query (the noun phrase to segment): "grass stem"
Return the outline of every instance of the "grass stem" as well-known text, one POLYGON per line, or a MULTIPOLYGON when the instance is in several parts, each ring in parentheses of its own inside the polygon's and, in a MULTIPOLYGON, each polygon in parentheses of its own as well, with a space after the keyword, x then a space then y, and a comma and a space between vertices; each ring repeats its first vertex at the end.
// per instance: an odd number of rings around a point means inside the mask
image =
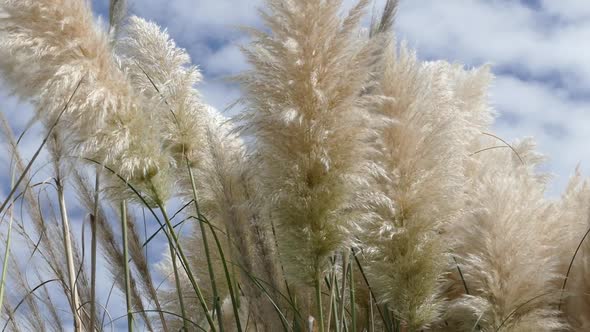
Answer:
POLYGON ((208 307, 204 298, 201 290, 195 278, 195 274, 193 273, 188 260, 180 244, 180 242, 172 224, 165 208, 162 202, 157 203, 161 211, 168 229, 168 234, 172 237, 174 248, 179 255, 184 269, 185 269, 188 278, 195 292, 203 310, 207 321, 210 326, 212 332, 216 332, 217 329, 210 313, 208 307))
POLYGON ((318 322, 319 332, 324 332, 324 321, 323 312, 322 301, 321 286, 321 282, 322 278, 320 273, 317 273, 317 275, 315 281, 315 293, 317 309, 317 316, 318 322))
MULTIPOLYGON (((5 289, 6 278, 8 267, 8 263, 10 254, 11 238, 12 232, 13 216, 14 208, 15 207, 11 206, 9 212, 9 217, 7 235, 5 251, 3 262, 1 279, 0 280, 0 308, 3 308, 3 304, 5 289)), ((15 169, 13 169, 11 180, 11 188, 14 184, 15 178, 15 169)))
POLYGON ((96 318, 96 268, 97 260, 96 262, 97 254, 97 223, 99 204, 100 175, 100 167, 96 167, 94 200, 93 213, 90 219, 91 223, 91 283, 90 292, 91 290, 90 299, 90 332, 94 332, 95 328, 96 318))
MULTIPOLYGON (((210 280, 214 301, 214 305, 219 326, 220 332, 224 332, 222 314, 219 295, 217 290, 215 274, 213 268, 210 250, 208 241, 207 232, 204 223, 200 222, 199 221, 199 225, 202 237, 203 245, 205 252, 210 280)), ((193 197, 193 201, 197 215, 197 217, 201 215, 199 206, 198 201, 198 197, 193 172, 188 160, 186 157, 187 166, 189 174, 191 181, 193 197)))
POLYGON ((74 265, 73 252, 70 228, 66 205, 63 185, 59 176, 56 181, 60 212, 62 221, 62 227, 64 246, 66 257, 66 261, 68 272, 72 311, 74 318, 74 327, 75 331, 81 331, 82 327, 81 318, 78 312, 78 308, 80 308, 80 300, 77 288, 75 267, 74 265))
POLYGON ((353 267, 352 260, 349 265, 349 287, 350 293, 351 319, 351 331, 356 332, 357 325, 356 322, 356 303, 355 294, 354 273, 353 267))
POLYGON ((133 313, 131 299, 131 289, 130 278, 129 259, 128 244, 127 209, 126 202, 124 199, 120 204, 121 216, 122 237, 123 243, 124 269, 125 269, 124 274, 125 288, 126 302, 128 322, 128 331, 131 332, 133 331, 133 313))

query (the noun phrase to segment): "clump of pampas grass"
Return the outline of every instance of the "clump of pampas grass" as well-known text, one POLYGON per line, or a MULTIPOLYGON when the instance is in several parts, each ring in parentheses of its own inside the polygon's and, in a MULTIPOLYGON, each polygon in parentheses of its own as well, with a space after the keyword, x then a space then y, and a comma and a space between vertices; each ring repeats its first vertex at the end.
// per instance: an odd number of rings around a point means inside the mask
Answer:
POLYGON ((367 1, 361 1, 343 21, 337 15, 339 1, 296 2, 267 1, 269 12, 263 16, 272 31, 270 35, 260 31, 253 32, 256 39, 245 52, 254 69, 240 77, 245 94, 244 132, 255 137, 257 147, 256 164, 268 177, 258 190, 265 191, 270 199, 265 207, 276 224, 280 255, 290 281, 312 285, 322 277, 328 266, 328 257, 347 243, 350 218, 346 208, 357 184, 363 182, 364 148, 361 140, 366 136, 364 123, 366 115, 362 105, 368 103, 360 96, 369 78, 364 71, 365 63, 370 61, 370 45, 354 35, 367 1))
MULTIPOLYGON (((535 170, 543 159, 534 151, 532 140, 525 140, 503 148, 495 149, 494 153, 478 153, 469 159, 466 168, 469 181, 467 188, 466 214, 463 219, 452 227, 451 236, 454 240, 454 250, 461 276, 454 275, 454 287, 456 294, 452 295, 447 317, 456 330, 478 327, 484 330, 506 329, 516 331, 554 331, 564 328, 557 306, 559 298, 559 289, 557 285, 560 275, 558 256, 554 255, 563 241, 559 220, 553 218, 551 206, 544 196, 546 177, 535 170)), ((496 139, 483 139, 480 146, 484 148, 497 143, 496 139)))
POLYGON ((27 266, 9 254, 11 233, 7 233, 1 290, 5 325, 14 330, 68 329, 57 303, 68 303, 75 331, 107 329, 110 308, 99 304, 96 265, 99 252, 110 262, 105 266, 126 299, 128 331, 140 324, 148 330, 267 331, 376 331, 558 331, 587 329, 590 286, 587 275, 590 192, 587 182, 577 172, 560 200, 547 199, 545 190, 549 177, 537 170, 543 161, 531 139, 508 143, 492 132, 494 112, 486 97, 492 76, 488 66, 471 70, 442 61, 421 61, 405 42, 397 43, 392 32, 397 1, 388 0, 379 21, 362 26, 369 0, 359 0, 346 15, 340 15, 341 0, 267 0, 261 14, 266 28, 249 30, 253 39, 243 50, 251 68, 234 78, 241 86, 243 112, 231 119, 205 103, 197 88, 203 77, 186 52, 157 24, 134 16, 126 17, 126 0, 110 0, 109 27, 95 22, 88 0, 0 0, 0 73, 14 94, 32 103, 46 135, 38 151, 46 147, 52 159, 51 180, 35 183, 31 168, 39 153, 28 163, 19 154, 19 140, 2 116, 2 140, 12 155, 13 185, 0 210, 2 221, 6 215, 30 257, 27 266), (147 251, 155 239, 166 239, 170 251, 156 264, 147 251), (91 253, 74 232, 80 219, 91 224, 91 253), (67 191, 75 187, 85 216, 78 219, 67 191), (21 204, 32 227, 14 213, 21 204), (27 273, 33 269, 39 285, 28 285, 27 273), (185 203, 172 215, 170 199, 185 203), (93 165, 94 185, 87 174, 93 165), (112 220, 121 226, 121 239, 112 220), (19 290, 4 292, 16 284, 19 290))
MULTIPOLYGON (((16 94, 31 99, 36 106, 39 118, 49 127, 59 119, 59 127, 67 127, 68 136, 67 145, 71 155, 83 157, 110 167, 114 173, 141 189, 153 200, 165 200, 169 197, 167 174, 169 163, 168 157, 162 154, 158 128, 154 119, 144 107, 142 99, 131 85, 112 51, 107 34, 93 22, 92 12, 87 1, 60 0, 34 1, 15 1, 7 0, 2 2, 3 15, 0 21, 2 59, 0 65, 3 75, 16 94)), ((133 197, 120 184, 118 179, 114 179, 114 195, 117 199, 133 197)))
POLYGON ((377 289, 377 301, 386 304, 403 322, 411 330, 421 329, 438 320, 443 307, 444 299, 440 293, 440 281, 447 266, 449 247, 441 235, 446 225, 458 219, 463 199, 461 188, 463 184, 462 161, 467 151, 462 141, 462 132, 467 124, 461 117, 460 111, 454 99, 445 64, 423 64, 403 45, 398 54, 390 49, 385 56, 384 71, 380 86, 381 92, 392 100, 383 104, 381 112, 392 118, 389 124, 381 128, 377 142, 375 161, 382 170, 375 178, 369 204, 371 215, 367 224, 360 228, 359 235, 364 249, 369 280, 377 289))

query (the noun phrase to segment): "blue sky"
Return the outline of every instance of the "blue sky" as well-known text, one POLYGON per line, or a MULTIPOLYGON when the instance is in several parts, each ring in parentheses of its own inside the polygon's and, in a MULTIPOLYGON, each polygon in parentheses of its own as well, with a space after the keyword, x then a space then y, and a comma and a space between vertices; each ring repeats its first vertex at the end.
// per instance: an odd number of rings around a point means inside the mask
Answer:
MULTIPOLYGON (((418 51, 418 56, 425 60, 443 59, 452 62, 462 63, 469 67, 491 64, 496 78, 490 89, 490 103, 499 113, 494 129, 503 138, 509 140, 532 136, 537 140, 540 152, 550 158, 543 169, 554 175, 547 194, 558 197, 578 163, 584 175, 590 173, 590 153, 585 152, 586 142, 590 141, 590 61, 587 56, 590 52, 590 48, 585 41, 590 40, 590 6, 586 0, 445 0, 401 0, 396 25, 397 40, 405 40, 418 51)), ((200 89, 206 101, 222 110, 239 96, 239 89, 223 80, 228 76, 246 69, 247 65, 238 48, 247 42, 247 37, 238 30, 240 26, 261 26, 256 12, 262 0, 168 0, 130 0, 131 13, 154 21, 167 28, 177 43, 188 50, 195 64, 199 65, 206 78, 200 89)), ((107 0, 93 0, 98 13, 105 13, 107 0)), ((376 0, 375 8, 380 8, 384 0, 376 0)), ((345 6, 350 6, 355 1, 345 0, 345 6)))
MULTIPOLYGON (((499 113, 494 129, 498 135, 509 141, 519 138, 533 136, 537 140, 539 151, 551 158, 542 169, 555 175, 547 195, 558 196, 578 163, 584 176, 590 174, 590 151, 586 148, 590 138, 590 45, 590 5, 587 0, 401 0, 395 28, 398 40, 405 40, 418 51, 418 56, 425 60, 443 59, 452 62, 465 64, 469 67, 491 64, 496 77, 490 89, 490 103, 499 113)), ((248 67, 238 48, 249 40, 239 29, 240 26, 261 26, 256 11, 263 0, 130 0, 130 13, 156 22, 169 30, 170 35, 191 54, 194 63, 200 67, 204 75, 200 90, 205 100, 218 109, 222 110, 240 96, 238 88, 223 79, 248 67)), ((32 114, 29 105, 9 96, 0 83, 0 111, 5 112, 15 130, 22 129, 32 114)), ((22 145, 25 156, 30 156, 40 141, 40 127, 27 136, 22 145)), ((109 0, 92 0, 97 16, 105 16, 109 0)), ((7 174, 0 174, 0 197, 4 197, 8 189, 7 174)), ((74 231, 80 231, 80 220, 74 220, 74 231)), ((4 168, 6 155, 1 154, 0 167, 4 168)), ((157 245, 153 247, 154 256, 163 250, 157 245)), ((384 0, 377 0, 375 8, 380 8, 384 0)), ((355 1, 344 0, 347 7, 355 1)), ((105 273, 103 282, 109 282, 105 273)))

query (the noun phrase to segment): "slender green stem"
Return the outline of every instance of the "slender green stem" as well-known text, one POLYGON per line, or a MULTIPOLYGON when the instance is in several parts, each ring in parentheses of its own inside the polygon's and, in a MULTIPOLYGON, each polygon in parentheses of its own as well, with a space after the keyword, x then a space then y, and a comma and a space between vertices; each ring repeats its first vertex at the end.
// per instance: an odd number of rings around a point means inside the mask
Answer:
POLYGON ((219 251, 223 267, 229 290, 230 298, 232 303, 232 307, 234 314, 235 321, 236 323, 237 331, 241 332, 242 330, 239 314, 239 310, 237 305, 236 292, 234 288, 226 261, 225 256, 218 237, 214 229, 211 224, 207 220, 207 222, 210 227, 213 236, 219 251))
MULTIPOLYGON (((235 264, 231 264, 231 278, 232 284, 237 293, 238 292, 240 288, 236 275, 235 264)), ((235 254, 232 246, 231 245, 229 249, 230 251, 229 257, 230 256, 231 257, 235 257, 236 255, 235 254)), ((228 243, 232 243, 232 238, 231 240, 230 232, 226 232, 227 238, 228 243)), ((240 297, 238 293, 236 298, 238 309, 240 306, 240 297)))
POLYGON ((336 283, 336 275, 335 264, 336 260, 335 257, 332 261, 332 270, 330 274, 331 278, 329 286, 330 288, 330 296, 328 316, 327 323, 327 330, 330 331, 332 316, 333 314, 335 324, 335 328, 336 332, 339 332, 339 324, 338 315, 337 311, 338 311, 337 305, 336 296, 337 289, 335 285, 336 283))
POLYGON ((352 321, 351 324, 351 331, 355 332, 357 327, 356 322, 356 308, 355 301, 356 303, 355 295, 354 274, 352 260, 349 265, 349 288, 350 292, 351 312, 352 321))
POLYGON ((72 244, 70 231, 69 222, 65 200, 64 189, 59 175, 56 184, 62 222, 62 227, 64 246, 66 257, 66 262, 68 270, 69 286, 70 286, 72 311, 74 318, 74 327, 75 331, 82 331, 82 324, 80 316, 77 309, 80 308, 80 300, 77 288, 75 268, 74 264, 72 244))
POLYGON ((181 315, 183 319, 183 329, 188 332, 188 326, 187 317, 182 290, 180 279, 179 270, 177 264, 177 255, 174 249, 174 245, 170 237, 168 237, 168 241, 171 260, 172 262, 172 266, 174 274, 175 283, 179 304, 181 311, 181 315))
POLYGON ((78 90, 85 76, 78 82, 78 83, 74 91, 68 100, 68 101, 62 110, 59 114, 54 122, 48 130, 47 133, 42 142, 35 152, 31 159, 23 171, 19 178, 13 186, 7 197, 0 207, 0 214, 10 201, 13 196, 17 190, 20 184, 26 177, 30 169, 42 150, 45 145, 51 136, 53 131, 57 126, 63 114, 64 114, 73 98, 78 90))
POLYGON ((374 318, 373 307, 373 301, 372 296, 369 296, 369 323, 370 331, 368 332, 374 332, 375 330, 374 318))
MULTIPOLYGON (((206 257, 211 285, 214 301, 214 305, 216 312, 220 332, 224 332, 223 323, 220 301, 216 285, 216 281, 215 274, 213 268, 211 256, 209 248, 207 233, 204 223, 199 222, 202 238, 204 248, 206 257)), ((193 172, 188 160, 188 158, 186 158, 187 167, 191 181, 194 205, 197 216, 201 215, 199 206, 198 201, 198 197, 193 172)))
POLYGON ((335 316, 339 318, 337 329, 337 331, 347 331, 347 328, 345 316, 346 310, 345 303, 345 299, 344 295, 346 290, 345 289, 346 280, 347 278, 345 274, 343 274, 343 283, 342 287, 339 285, 338 278, 335 279, 335 287, 336 291, 335 296, 335 303, 340 304, 341 310, 341 316, 335 316), (342 289, 342 293, 337 290, 342 289))
POLYGON ((340 295, 339 297, 341 301, 341 323, 343 324, 339 324, 338 328, 339 330, 343 330, 344 329, 344 325, 346 321, 345 318, 345 310, 346 306, 345 301, 345 295, 347 280, 347 274, 349 263, 349 255, 347 255, 345 251, 342 256, 342 285, 340 295))
POLYGON ((216 328, 201 290, 195 278, 195 274, 193 273, 188 260, 181 246, 177 235, 162 202, 157 203, 161 211, 168 229, 168 234, 172 237, 174 248, 179 255, 181 260, 182 265, 186 272, 190 282, 192 286, 203 309, 205 316, 210 327, 212 332, 216 332, 218 330, 216 328))
POLYGON ((91 223, 91 283, 90 306, 90 326, 89 331, 94 332, 95 328, 96 320, 96 268, 97 260, 96 262, 97 254, 97 223, 99 203, 100 174, 100 167, 96 167, 94 200, 93 213, 90 219, 91 223))
POLYGON ((120 205, 121 215, 121 221, 123 244, 124 268, 125 269, 124 274, 125 288, 126 302, 128 322, 128 331, 131 332, 133 331, 133 313, 131 299, 130 271, 129 266, 128 238, 127 221, 127 208, 125 200, 123 200, 120 205))
MULTIPOLYGON (((6 277, 7 273, 11 242, 11 238, 13 219, 13 206, 11 206, 9 212, 9 219, 6 244, 4 259, 3 261, 2 274, 0 282, 0 308, 3 308, 3 302, 5 289, 6 277)), ((13 169, 11 180, 11 188, 14 184, 15 178, 15 169, 13 169)))
POLYGON ((8 266, 8 262, 10 253, 11 239, 12 225, 13 221, 12 214, 12 210, 11 208, 8 227, 6 245, 3 263, 1 280, 0 283, 0 308, 2 308, 4 296, 5 288, 6 275, 8 266))
POLYGON ((317 313, 319 332, 324 332, 324 324, 323 309, 322 304, 321 283, 321 275, 318 271, 316 278, 315 279, 315 292, 317 309, 317 313))
MULTIPOLYGON (((368 279, 353 247, 352 250, 352 257, 353 257, 360 274, 362 276, 365 283, 368 289, 370 294, 375 302, 376 303, 376 297, 372 287, 368 280, 368 279)), ((386 313, 384 313, 380 306, 376 304, 376 308, 377 308, 379 314, 383 322, 385 322, 385 327, 387 332, 389 332, 393 331, 387 322, 386 313)))

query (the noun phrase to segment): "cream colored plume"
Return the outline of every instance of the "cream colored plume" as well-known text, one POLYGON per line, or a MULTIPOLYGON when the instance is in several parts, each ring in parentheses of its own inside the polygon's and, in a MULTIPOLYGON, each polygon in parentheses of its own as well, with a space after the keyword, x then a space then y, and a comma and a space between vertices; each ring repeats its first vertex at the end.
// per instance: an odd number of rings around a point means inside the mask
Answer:
POLYGON ((544 159, 535 152, 532 140, 525 140, 510 147, 506 146, 489 150, 484 149, 498 144, 497 138, 480 139, 480 146, 477 153, 467 160, 465 173, 469 181, 466 188, 467 199, 464 218, 452 226, 449 235, 455 242, 454 254, 464 278, 459 277, 456 269, 451 278, 454 283, 449 293, 450 303, 446 317, 447 331, 466 330, 478 327, 484 331, 495 331, 499 329, 514 331, 555 331, 564 327, 557 310, 559 295, 559 258, 558 254, 563 232, 554 216, 551 204, 544 198, 546 176, 537 172, 536 168, 544 159))
MULTIPOLYGON (((121 177, 149 195, 151 199, 165 200, 168 196, 166 175, 169 161, 162 153, 158 125, 150 114, 146 112, 143 98, 136 94, 125 74, 121 71, 109 45, 107 33, 94 23, 91 9, 87 1, 67 0, 1 0, 0 5, 3 14, 0 20, 0 69, 5 79, 19 96, 32 99, 36 105, 40 119, 48 126, 55 122, 68 100, 72 99, 60 120, 60 125, 68 135, 68 144, 72 155, 84 157, 108 166, 121 177), (80 88, 72 95, 80 83, 80 88)), ((115 196, 130 197, 128 192, 121 191, 121 182, 113 177, 112 192, 115 196)))
POLYGON ((133 16, 123 31, 123 36, 117 44, 117 50, 122 59, 123 65, 126 71, 130 76, 134 88, 150 101, 151 111, 163 125, 162 133, 166 148, 174 158, 179 169, 186 170, 186 157, 192 163, 197 163, 200 158, 199 153, 206 145, 206 123, 208 115, 206 109, 195 86, 201 79, 201 75, 197 68, 191 65, 190 57, 184 49, 179 48, 166 32, 161 30, 158 25, 133 16))
POLYGON ((253 32, 255 39, 245 53, 253 68, 239 77, 244 93, 244 134, 251 135, 255 140, 257 161, 253 164, 264 177, 263 183, 256 190, 267 199, 265 209, 276 227, 281 260, 290 281, 309 284, 323 274, 327 266, 327 258, 349 242, 349 227, 353 217, 346 209, 361 183, 365 182, 366 146, 362 141, 367 135, 365 122, 370 99, 361 95, 368 82, 368 70, 374 45, 357 37, 359 20, 368 1, 360 1, 343 20, 338 15, 341 1, 289 1, 271 0, 266 2, 267 11, 263 18, 271 33, 260 31, 253 32))
MULTIPOLYGON (((226 231, 233 245, 223 247, 226 254, 243 270, 262 279, 272 279, 276 272, 268 272, 276 268, 272 262, 274 244, 269 241, 268 231, 259 225, 251 225, 257 217, 255 206, 248 195, 255 196, 248 187, 250 180, 245 167, 246 156, 242 141, 232 130, 232 124, 215 110, 202 103, 195 85, 202 79, 196 67, 190 65, 190 58, 185 50, 178 47, 166 32, 161 30, 157 25, 137 17, 131 17, 117 46, 125 67, 132 79, 133 84, 154 106, 152 110, 165 125, 162 131, 166 148, 176 162, 177 180, 180 187, 179 194, 188 201, 193 198, 191 179, 188 175, 186 158, 194 173, 201 212, 218 228, 226 231)), ((264 301, 253 307, 253 318, 270 324, 274 317, 262 317, 259 313, 269 302, 264 301)), ((242 285, 251 302, 262 296, 259 291, 253 289, 249 280, 245 279, 242 285)), ((184 240, 190 248, 202 248, 201 237, 198 233, 193 233, 184 240)), ((216 273, 218 288, 226 283, 222 269, 216 273)), ((195 262, 195 270, 204 273, 201 277, 208 278, 208 271, 196 267, 204 265, 205 261, 195 262)), ((210 250, 215 253, 218 249, 210 241, 210 250)))
POLYGON ((380 87, 382 94, 391 99, 381 107, 380 112, 390 117, 392 121, 380 128, 374 160, 382 170, 372 184, 373 193, 366 200, 372 216, 359 231, 362 246, 365 250, 366 265, 371 285, 375 287, 378 301, 385 304, 412 331, 425 328, 439 319, 443 306, 444 299, 440 292, 440 282, 448 265, 450 247, 441 234, 447 225, 460 217, 463 199, 462 187, 464 183, 462 164, 467 152, 464 138, 476 127, 467 122, 454 93, 452 79, 455 74, 450 65, 444 62, 420 63, 414 54, 403 44, 398 51, 388 50, 385 56, 384 67, 380 87))
POLYGON ((580 173, 577 169, 560 200, 555 204, 556 210, 555 218, 563 229, 564 239, 560 239, 559 251, 551 253, 560 257, 560 270, 561 274, 558 285, 560 289, 565 288, 560 294, 561 300, 561 308, 567 321, 570 325, 573 331, 586 331, 590 329, 590 318, 588 314, 590 310, 590 239, 588 234, 590 227, 590 185, 587 179, 583 179, 580 173))

